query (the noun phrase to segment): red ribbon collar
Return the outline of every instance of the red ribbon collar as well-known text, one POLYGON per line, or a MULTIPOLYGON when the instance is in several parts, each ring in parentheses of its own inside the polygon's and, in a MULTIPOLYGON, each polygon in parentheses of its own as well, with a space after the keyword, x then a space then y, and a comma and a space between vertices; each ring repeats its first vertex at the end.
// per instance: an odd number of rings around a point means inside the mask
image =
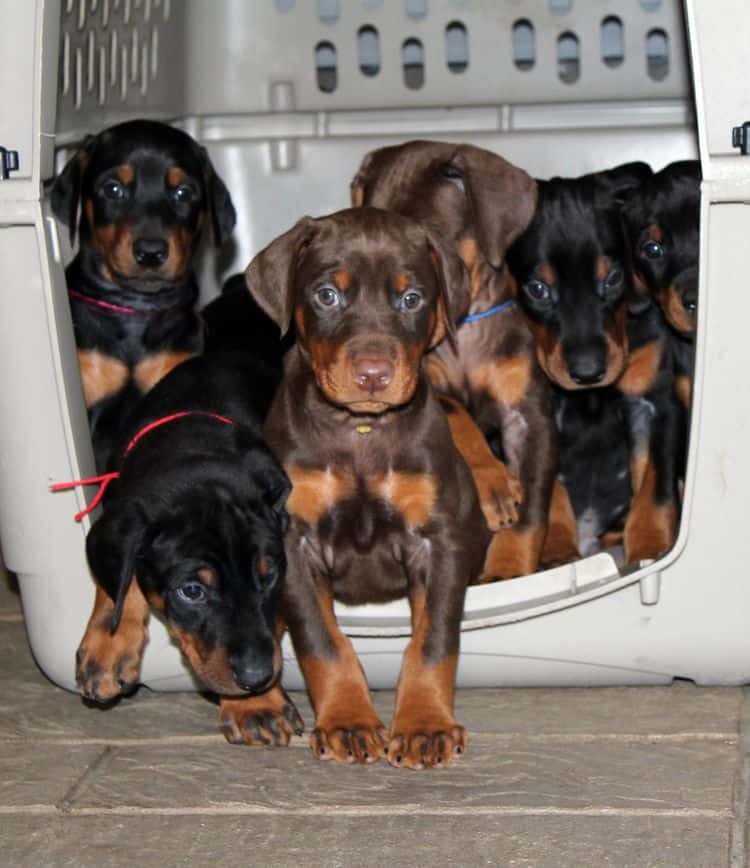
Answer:
MULTIPOLYGON (((82 518, 91 512, 101 501, 110 483, 120 477, 120 472, 115 471, 89 478, 52 484, 49 489, 54 492, 87 485, 98 484, 99 490, 86 508, 75 515, 75 521, 80 522, 82 518)), ((128 444, 123 453, 123 461, 143 437, 153 430, 173 421, 190 416, 203 416, 215 419, 225 424, 236 425, 231 419, 214 413, 203 411, 182 411, 156 420, 146 425, 138 431, 128 444)))
POLYGON ((136 315, 140 313, 149 313, 139 311, 134 308, 117 305, 87 295, 78 291, 69 288, 68 291, 69 296, 91 306, 99 308, 113 313, 131 315, 136 315))

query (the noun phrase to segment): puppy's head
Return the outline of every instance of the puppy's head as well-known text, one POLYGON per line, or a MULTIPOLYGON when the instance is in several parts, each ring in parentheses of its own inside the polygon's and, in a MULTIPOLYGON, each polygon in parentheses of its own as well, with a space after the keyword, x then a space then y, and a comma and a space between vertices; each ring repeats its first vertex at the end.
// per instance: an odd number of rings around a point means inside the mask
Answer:
POLYGON ((275 631, 278 604, 286 567, 282 537, 287 521, 284 505, 290 486, 285 475, 266 450, 251 450, 238 464, 203 462, 197 479, 192 477, 188 484, 175 482, 167 505, 159 497, 125 497, 113 500, 87 536, 87 556, 92 575, 115 602, 111 631, 118 629, 124 598, 134 577, 151 606, 161 617, 198 679, 210 690, 225 695, 263 692, 279 677, 281 658, 275 631))
POLYGON ((697 307, 701 168, 699 161, 681 161, 670 165, 654 175, 629 197, 624 207, 624 216, 634 269, 636 299, 647 295, 657 300, 671 326, 682 335, 689 336, 695 333, 697 307))
POLYGON ((536 201, 536 184, 528 174, 497 155, 474 146, 424 141, 414 141, 401 145, 379 149, 366 155, 351 185, 352 203, 356 206, 366 205, 395 211, 434 227, 461 256, 470 273, 472 296, 477 295, 481 278, 476 264, 487 263, 495 270, 503 268, 506 249, 530 222, 536 201))
POLYGON ((631 280, 627 248, 620 217, 623 196, 650 175, 650 168, 641 162, 573 179, 556 178, 539 182, 539 200, 532 223, 508 251, 508 262, 516 287, 517 299, 535 337, 538 361, 550 379, 565 390, 607 386, 622 374, 628 358, 626 327, 627 303, 631 280))
POLYGON ((229 236, 234 226, 235 212, 227 189, 214 170, 205 149, 180 130, 158 122, 138 120, 111 127, 96 136, 89 136, 68 162, 52 187, 51 200, 54 213, 68 228, 73 242, 78 231, 82 254, 88 267, 108 282, 144 292, 153 292, 166 285, 179 285, 187 276, 204 224, 210 220, 216 244, 220 246, 229 236))
POLYGON ((348 209, 320 219, 305 218, 257 255, 246 271, 247 285, 260 306, 286 333, 293 316, 299 346, 312 367, 318 386, 328 401, 355 413, 380 413, 408 402, 416 390, 423 354, 446 336, 452 338, 456 321, 465 312, 469 301, 466 273, 461 262, 435 233, 404 217, 372 208, 348 209))

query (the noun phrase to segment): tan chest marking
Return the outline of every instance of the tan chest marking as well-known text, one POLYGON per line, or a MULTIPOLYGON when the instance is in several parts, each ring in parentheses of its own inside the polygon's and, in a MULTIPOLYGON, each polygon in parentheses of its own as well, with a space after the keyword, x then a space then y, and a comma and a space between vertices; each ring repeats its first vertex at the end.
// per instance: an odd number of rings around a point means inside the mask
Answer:
POLYGON ((372 494, 390 505, 399 512, 408 528, 413 529, 424 527, 430 520, 436 500, 438 488, 436 478, 430 474, 412 473, 390 471, 386 474, 370 476, 367 481, 368 488, 372 494))
POLYGON ((193 357, 193 353, 183 352, 164 352, 148 356, 135 367, 133 374, 133 379, 140 390, 144 393, 148 391, 176 366, 193 357))
POLYGON ((316 524, 323 515, 328 512, 341 501, 351 496, 354 490, 354 483, 352 475, 330 467, 325 469, 312 469, 290 464, 285 469, 292 484, 292 490, 287 503, 287 509, 294 516, 311 525, 316 524))
POLYGON ((125 363, 94 350, 78 350, 78 357, 86 407, 91 407, 99 401, 120 391, 126 384, 129 378, 129 369, 125 363))
POLYGON ((675 379, 675 391, 678 397, 678 398, 686 409, 690 409, 691 402, 692 384, 691 378, 685 375, 678 375, 675 379))
POLYGON ((524 355, 517 355, 478 365, 469 371, 468 376, 470 383, 475 390, 485 391, 498 403, 508 406, 515 406, 521 402, 528 392, 531 379, 531 361, 529 357, 524 355))
POLYGON ((661 345, 659 341, 654 341, 632 351, 625 371, 618 381, 617 386, 620 391, 629 396, 636 396, 645 394, 652 385, 658 372, 661 356, 661 345))

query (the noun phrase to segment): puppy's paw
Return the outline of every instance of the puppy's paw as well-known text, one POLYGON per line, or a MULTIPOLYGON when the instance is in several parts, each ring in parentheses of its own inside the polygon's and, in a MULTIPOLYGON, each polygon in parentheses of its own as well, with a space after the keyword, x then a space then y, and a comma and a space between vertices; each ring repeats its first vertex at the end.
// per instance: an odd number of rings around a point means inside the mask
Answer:
POLYGON ((521 484, 504 463, 497 461, 484 464, 476 464, 471 467, 480 503, 488 528, 493 532, 513 526, 518 520, 520 507, 522 503, 523 493, 521 484))
POLYGON ((442 722, 411 720, 403 723, 396 720, 393 725, 387 753, 389 763, 395 767, 419 770, 426 768, 440 768, 448 766, 465 753, 467 740, 465 728, 448 719, 442 722))
POLYGON ((288 746, 293 735, 301 735, 304 731, 304 723, 295 705, 280 686, 274 686, 268 693, 240 698, 232 698, 222 697, 220 701, 220 729, 230 744, 242 744, 254 746, 288 746))
POLYGON ((359 721, 328 719, 318 720, 310 741, 312 751, 320 760, 335 760, 344 764, 372 764, 385 755, 388 733, 384 724, 377 718, 359 721))
POLYGON ((139 683, 143 652, 149 633, 143 623, 123 620, 113 635, 107 623, 100 625, 89 625, 76 654, 76 680, 82 697, 99 704, 106 704, 133 691, 139 683))

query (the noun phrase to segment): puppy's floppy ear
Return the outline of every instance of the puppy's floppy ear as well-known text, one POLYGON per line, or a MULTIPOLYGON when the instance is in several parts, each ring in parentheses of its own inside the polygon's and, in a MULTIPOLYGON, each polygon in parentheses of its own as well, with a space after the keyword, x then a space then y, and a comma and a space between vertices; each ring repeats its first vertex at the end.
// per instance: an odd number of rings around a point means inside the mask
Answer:
POLYGON ((82 180, 97 140, 95 136, 88 135, 66 164, 55 180, 51 190, 50 199, 53 212, 58 219, 68 227, 71 244, 75 242, 76 231, 78 223, 78 211, 81 199, 82 185, 82 180))
POLYGON ((459 321, 468 311, 471 299, 468 273, 461 258, 445 242, 440 235, 431 230, 425 229, 427 243, 435 265, 440 291, 438 310, 438 320, 430 340, 429 348, 438 344, 446 334, 455 350, 456 344, 456 327, 459 321))
POLYGON ((633 192, 651 177, 652 171, 649 165, 643 162, 636 161, 629 163, 623 164, 612 169, 596 173, 591 175, 596 185, 595 204, 600 204, 597 199, 605 198, 601 205, 605 207, 613 202, 621 206, 633 192))
POLYGON ((253 449, 245 457, 246 469, 253 482, 260 490, 262 499, 279 517, 283 532, 287 529, 289 518, 285 507, 292 487, 290 480, 283 469, 267 450, 253 449))
POLYGON ((364 205, 367 191, 367 185, 370 179, 370 171, 375 155, 380 152, 377 149, 366 154, 350 184, 350 191, 352 207, 360 207, 364 205))
POLYGON ((306 248, 314 233, 315 221, 309 217, 303 217, 295 226, 280 236, 254 257, 245 272, 245 278, 248 289, 262 310, 279 326, 283 338, 290 326, 293 310, 294 277, 299 257, 306 248))
POLYGON ((140 504, 132 498, 113 502, 91 528, 86 540, 86 550, 89 567, 97 583, 103 588, 113 601, 115 605, 110 628, 112 634, 116 631, 121 619, 124 601, 134 576, 135 563, 145 539, 147 528, 147 518, 140 504))
POLYGON ((214 241, 216 247, 221 247, 230 236, 236 223, 236 212, 226 185, 216 172, 205 148, 201 147, 200 149, 207 203, 210 215, 214 241))
POLYGON ((530 223, 536 206, 537 195, 536 182, 524 171, 497 155, 471 145, 459 145, 446 167, 457 171, 460 176, 472 213, 478 244, 484 256, 495 269, 501 267, 506 249, 530 223))

